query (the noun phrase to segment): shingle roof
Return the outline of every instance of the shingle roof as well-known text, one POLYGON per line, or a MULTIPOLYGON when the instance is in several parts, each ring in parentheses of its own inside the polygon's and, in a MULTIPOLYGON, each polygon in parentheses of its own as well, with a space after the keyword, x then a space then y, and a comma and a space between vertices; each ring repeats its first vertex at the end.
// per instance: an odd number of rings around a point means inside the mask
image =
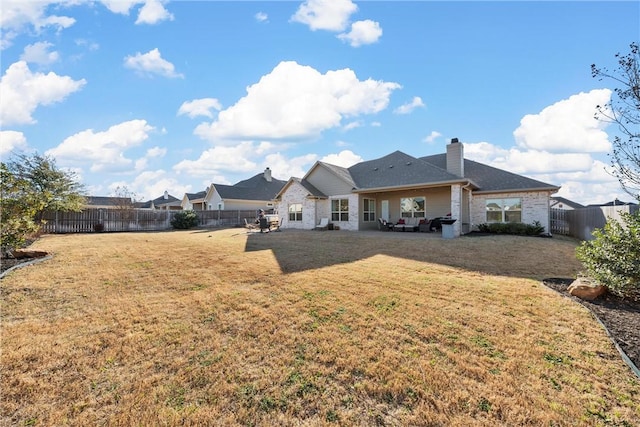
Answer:
POLYGON ((199 191, 201 192, 193 193, 185 193, 185 194, 190 202, 192 200, 203 199, 206 195, 206 191, 199 191))
POLYGON ((350 174, 358 189, 384 188, 425 184, 454 181, 462 181, 459 177, 448 172, 443 168, 406 154, 400 151, 396 151, 381 158, 359 163, 348 168, 350 174))
POLYGON ((251 200, 272 200, 280 190, 286 183, 286 181, 280 180, 274 178, 270 181, 265 180, 263 172, 245 180, 241 181, 234 185, 213 184, 222 199, 251 200))
POLYGON ((353 179, 349 169, 339 166, 319 161, 318 163, 331 171, 335 174, 353 187, 356 187, 356 184, 353 179))
POLYGON ((309 193, 312 196, 323 198, 324 198, 328 197, 322 192, 306 180, 305 179, 293 178, 293 180, 294 180, 301 184, 309 193))
POLYGON ((87 196, 86 199, 86 205, 89 206, 115 206, 113 207, 131 205, 132 203, 131 198, 125 197, 119 197, 97 196, 87 196))
MULTIPOLYGON (((500 169, 467 159, 464 159, 464 177, 472 181, 478 186, 478 191, 497 191, 520 190, 547 189, 551 190, 558 189, 559 187, 500 169)), ((439 154, 435 155, 422 157, 420 159, 441 168, 446 168, 446 154, 439 154)))
POLYGON ((578 203, 572 201, 563 197, 556 196, 549 198, 557 203, 561 203, 570 207, 574 209, 583 208, 584 206, 578 203))
POLYGON ((158 206, 170 203, 176 202, 180 202, 180 200, 173 196, 169 194, 168 194, 166 200, 164 196, 164 195, 152 200, 153 204, 156 206, 158 206))

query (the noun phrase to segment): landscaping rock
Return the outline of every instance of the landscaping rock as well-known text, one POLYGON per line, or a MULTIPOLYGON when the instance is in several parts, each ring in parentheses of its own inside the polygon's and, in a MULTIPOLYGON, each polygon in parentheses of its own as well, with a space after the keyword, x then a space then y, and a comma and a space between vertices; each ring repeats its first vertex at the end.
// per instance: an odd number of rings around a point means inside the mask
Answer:
POLYGON ((606 287, 598 283, 595 283, 587 279, 583 278, 577 278, 568 288, 569 294, 575 296, 584 300, 592 301, 596 299, 602 295, 606 293, 606 287))
POLYGON ((48 255, 48 253, 43 251, 27 250, 15 250, 12 254, 15 259, 34 258, 38 258, 43 257, 48 255))

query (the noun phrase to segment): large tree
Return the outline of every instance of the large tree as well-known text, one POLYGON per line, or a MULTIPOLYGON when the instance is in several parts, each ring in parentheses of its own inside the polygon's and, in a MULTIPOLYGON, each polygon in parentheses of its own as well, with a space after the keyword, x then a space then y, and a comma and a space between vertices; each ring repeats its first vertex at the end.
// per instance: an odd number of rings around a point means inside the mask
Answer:
POLYGON ((605 67, 598 67, 594 64, 591 65, 592 76, 601 80, 606 78, 614 80, 617 86, 610 102, 602 106, 597 106, 596 118, 617 124, 620 131, 620 135, 615 136, 612 144, 611 163, 614 174, 626 192, 640 201, 640 47, 638 42, 630 43, 630 52, 626 54, 616 53, 617 67, 611 71, 605 67))
POLYGON ((52 158, 36 154, 31 155, 17 154, 6 163, 2 162, 0 166, 1 179, 0 184, 0 244, 3 253, 10 252, 24 243, 29 234, 37 231, 41 223, 43 214, 45 210, 78 211, 85 205, 84 188, 77 180, 76 173, 59 169, 52 158))

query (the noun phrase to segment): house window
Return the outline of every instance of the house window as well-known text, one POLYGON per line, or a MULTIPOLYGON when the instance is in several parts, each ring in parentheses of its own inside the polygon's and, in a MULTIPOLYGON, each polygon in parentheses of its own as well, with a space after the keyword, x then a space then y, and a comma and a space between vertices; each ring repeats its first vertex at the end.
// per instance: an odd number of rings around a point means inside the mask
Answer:
POLYGON ((289 221, 302 221, 302 204, 296 203, 298 204, 290 204, 288 208, 289 216, 289 221))
POLYGON ((349 221, 349 206, 348 199, 332 199, 331 202, 331 213, 332 221, 349 221))
POLYGON ((401 216, 404 218, 421 217, 425 217, 425 208, 426 204, 425 201, 425 197, 415 197, 411 198, 400 198, 401 210, 401 216))
POLYGON ((521 198, 507 198, 505 199, 486 199, 486 218, 487 222, 506 222, 517 223, 522 222, 522 213, 521 198))
POLYGON ((373 199, 363 199, 364 203, 363 208, 363 221, 365 222, 369 222, 376 221, 375 206, 375 200, 373 199))

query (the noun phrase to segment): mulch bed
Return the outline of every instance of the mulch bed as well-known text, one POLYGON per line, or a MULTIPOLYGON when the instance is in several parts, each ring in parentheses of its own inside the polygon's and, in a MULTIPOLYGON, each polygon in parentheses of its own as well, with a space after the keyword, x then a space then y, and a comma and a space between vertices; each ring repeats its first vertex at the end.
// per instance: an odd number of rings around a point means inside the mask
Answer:
POLYGON ((640 370, 640 301, 635 301, 624 299, 608 293, 590 302, 570 295, 567 290, 573 279, 557 278, 549 278, 542 281, 548 287, 584 306, 605 326, 612 338, 635 366, 640 370))

